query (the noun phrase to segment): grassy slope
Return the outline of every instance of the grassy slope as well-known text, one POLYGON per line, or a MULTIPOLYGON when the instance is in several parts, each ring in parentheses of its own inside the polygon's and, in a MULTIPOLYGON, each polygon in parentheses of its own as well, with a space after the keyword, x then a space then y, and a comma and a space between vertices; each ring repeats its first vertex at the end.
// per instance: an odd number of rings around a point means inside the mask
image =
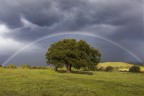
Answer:
POLYGON ((111 72, 93 72, 93 75, 81 74, 72 73, 74 74, 59 73, 52 71, 48 70, 36 69, 0 69, 0 96, 144 96, 144 74, 140 73, 131 73, 111 72))
MULTIPOLYGON (((132 66, 135 64, 131 64, 123 62, 105 62, 103 63, 99 63, 98 65, 99 67, 103 67, 106 68, 107 66, 118 67, 122 67, 119 69, 123 70, 121 69, 127 70, 132 66)), ((144 66, 140 66, 142 72, 143 70, 144 72, 144 66)))
POLYGON ((123 62, 106 62, 102 63, 99 63, 99 66, 108 67, 106 66, 111 66, 115 67, 118 66, 116 67, 125 66, 133 66, 133 64, 131 64, 123 62))

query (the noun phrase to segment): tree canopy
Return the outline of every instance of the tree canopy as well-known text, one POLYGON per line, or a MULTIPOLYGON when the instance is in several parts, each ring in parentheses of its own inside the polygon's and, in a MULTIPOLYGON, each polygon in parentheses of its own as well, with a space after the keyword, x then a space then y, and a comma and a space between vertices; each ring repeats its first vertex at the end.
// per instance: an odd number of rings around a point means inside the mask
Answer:
POLYGON ((71 72, 71 67, 73 67, 77 69, 83 68, 91 70, 95 70, 96 66, 100 61, 101 60, 101 56, 100 52, 96 49, 92 47, 83 40, 76 41, 75 39, 64 39, 64 40, 56 42, 57 43, 51 44, 51 45, 46 54, 46 59, 48 64, 51 64, 55 66, 55 70, 57 70, 57 68, 65 66, 67 71, 67 72, 71 72))

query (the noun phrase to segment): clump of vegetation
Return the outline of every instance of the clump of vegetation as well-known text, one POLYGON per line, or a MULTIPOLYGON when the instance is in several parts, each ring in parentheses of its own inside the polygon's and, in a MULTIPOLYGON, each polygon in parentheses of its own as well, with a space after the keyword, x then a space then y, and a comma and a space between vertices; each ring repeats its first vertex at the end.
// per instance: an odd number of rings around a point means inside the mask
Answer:
POLYGON ((34 67, 31 67, 31 69, 36 69, 36 66, 32 66, 34 67))
POLYGON ((1 68, 3 66, 1 65, 0 65, 1 68))
POLYGON ((141 72, 140 69, 140 67, 138 66, 133 66, 129 68, 129 72, 141 72))
POLYGON ((20 67, 23 69, 30 69, 32 67, 30 65, 26 64, 25 64, 20 67))
POLYGON ((31 67, 31 69, 47 69, 47 67, 43 66, 35 66, 31 67))
POLYGON ((51 64, 55 66, 55 70, 56 70, 60 67, 66 66, 66 70, 69 74, 71 71, 71 69, 72 67, 78 69, 95 70, 96 70, 96 65, 100 62, 101 58, 101 56, 100 52, 96 49, 92 47, 84 41, 83 40, 77 41, 74 39, 64 39, 64 40, 57 42, 51 45, 46 54, 46 59, 48 64, 51 64))
POLYGON ((111 66, 107 66, 105 70, 107 72, 112 72, 114 69, 115 68, 111 66))
POLYGON ((16 69, 17 67, 17 66, 13 64, 9 64, 7 67, 7 68, 16 69))

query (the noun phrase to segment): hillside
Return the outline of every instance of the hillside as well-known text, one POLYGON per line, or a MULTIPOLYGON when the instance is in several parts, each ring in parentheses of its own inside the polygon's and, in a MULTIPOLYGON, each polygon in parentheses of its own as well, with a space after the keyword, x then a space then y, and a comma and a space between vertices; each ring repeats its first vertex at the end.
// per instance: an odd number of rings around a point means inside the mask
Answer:
POLYGON ((102 62, 104 63, 99 63, 98 66, 105 67, 109 66, 116 67, 130 67, 134 65, 134 64, 127 63, 123 62, 102 62))
MULTIPOLYGON (((128 71, 128 69, 132 66, 137 64, 132 64, 124 62, 102 62, 104 63, 99 63, 98 66, 99 67, 107 68, 105 67, 110 66, 117 68, 116 67, 120 69, 118 70, 123 70, 128 71)), ((139 65, 137 66, 140 66, 142 72, 143 70, 144 72, 144 66, 139 65)))

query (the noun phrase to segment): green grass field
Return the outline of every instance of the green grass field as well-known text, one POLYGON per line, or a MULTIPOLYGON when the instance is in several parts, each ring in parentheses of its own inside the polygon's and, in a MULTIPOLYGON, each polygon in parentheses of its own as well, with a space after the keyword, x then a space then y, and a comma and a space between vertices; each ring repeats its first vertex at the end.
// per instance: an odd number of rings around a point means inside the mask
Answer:
POLYGON ((68 73, 55 72, 51 70, 45 69, 8 69, 0 68, 0 96, 144 96, 144 74, 142 73, 136 73, 116 72, 97 72, 99 71, 93 72, 77 72, 68 74, 68 73))

